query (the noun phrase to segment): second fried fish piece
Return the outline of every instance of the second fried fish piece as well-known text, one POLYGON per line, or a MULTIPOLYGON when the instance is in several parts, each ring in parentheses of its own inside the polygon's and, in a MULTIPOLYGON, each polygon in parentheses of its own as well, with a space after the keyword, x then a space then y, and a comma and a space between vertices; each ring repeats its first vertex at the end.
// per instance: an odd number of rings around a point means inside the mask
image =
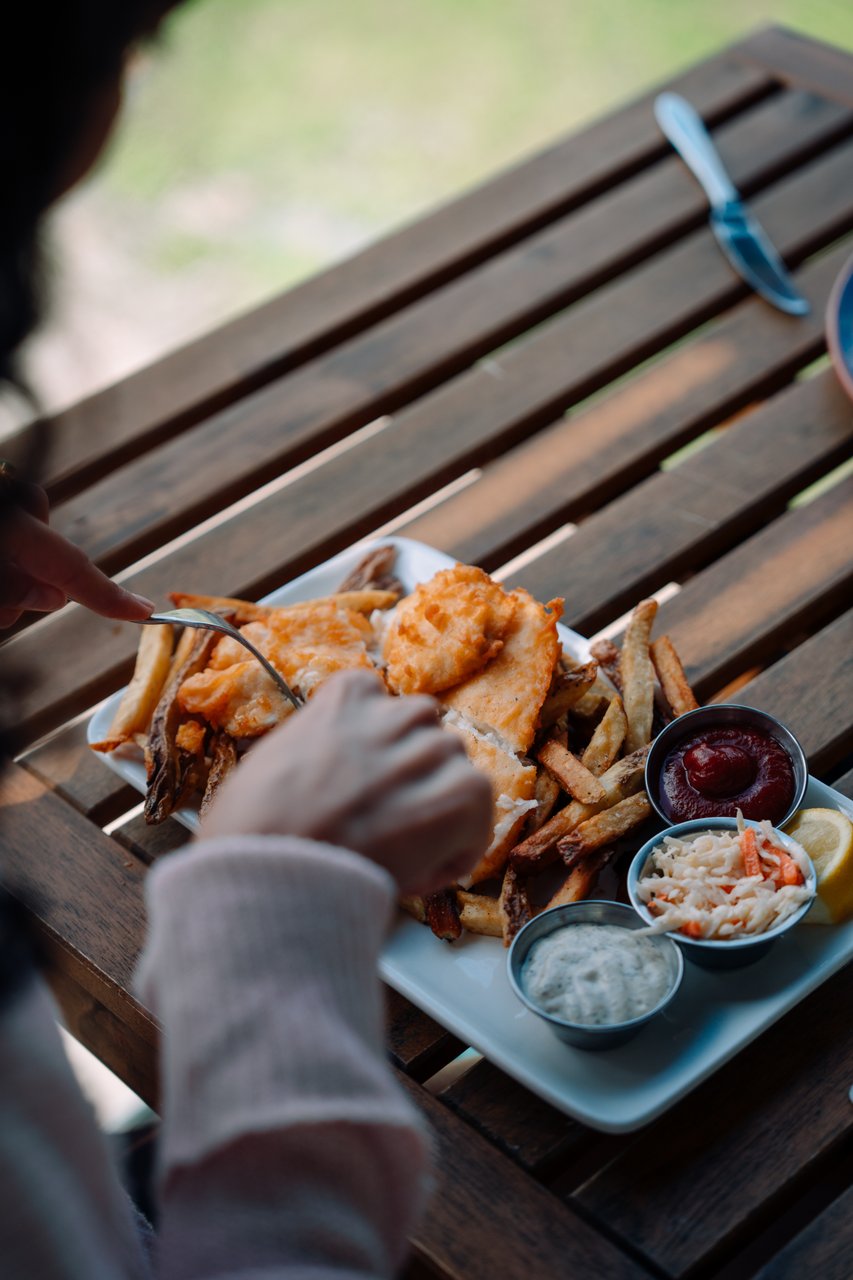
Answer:
POLYGON ((460 684, 479 671, 499 653, 515 613, 515 601, 481 569, 457 563, 453 568, 439 571, 427 582, 419 585, 397 605, 384 636, 382 650, 388 687, 398 694, 421 693, 436 694, 460 684))

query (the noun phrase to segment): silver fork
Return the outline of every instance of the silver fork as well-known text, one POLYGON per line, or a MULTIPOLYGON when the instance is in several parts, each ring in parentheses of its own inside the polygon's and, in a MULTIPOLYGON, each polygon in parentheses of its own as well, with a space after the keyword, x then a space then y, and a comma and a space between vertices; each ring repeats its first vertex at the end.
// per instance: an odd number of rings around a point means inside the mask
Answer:
POLYGON ((204 609, 188 608, 177 608, 153 613, 146 619, 140 620, 142 625, 165 624, 177 624, 192 628, 218 631, 241 643, 261 664, 282 692, 297 710, 304 705, 304 698, 293 691, 281 675, 261 652, 236 628, 218 614, 204 609))

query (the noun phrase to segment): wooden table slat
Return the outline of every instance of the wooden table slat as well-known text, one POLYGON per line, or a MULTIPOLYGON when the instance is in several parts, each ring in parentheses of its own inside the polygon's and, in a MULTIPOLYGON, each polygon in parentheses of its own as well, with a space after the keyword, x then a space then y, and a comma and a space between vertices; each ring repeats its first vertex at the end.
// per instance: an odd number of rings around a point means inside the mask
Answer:
POLYGON ((95 998, 88 989, 74 978, 67 967, 54 963, 47 966, 44 975, 60 1008, 62 1022, 66 1029, 148 1105, 156 1111, 161 1103, 155 1027, 149 1037, 142 1037, 128 1025, 126 1021, 95 998))
POLYGON ((853 246, 853 238, 795 272, 797 283, 812 304, 811 314, 795 324, 757 298, 747 300, 616 389, 547 428, 490 463, 471 484, 400 527, 398 532, 438 547, 464 561, 493 569, 566 521, 576 519, 649 474, 663 458, 755 400, 778 389, 824 348, 824 313, 832 284, 853 246))
POLYGON ((393 989, 385 987, 386 1024, 389 1052, 393 1063, 414 1080, 424 1081, 457 1058, 467 1047, 426 1014, 393 989))
POLYGON ((771 1261, 754 1274, 754 1280, 800 1280, 807 1276, 820 1277, 820 1280, 849 1280, 853 1255, 853 1186, 845 1191, 771 1261))
POLYGON ((767 710, 788 725, 797 736, 809 760, 812 771, 818 775, 853 749, 853 731, 850 714, 850 691, 853 686, 853 610, 850 610, 742 688, 731 698, 734 702, 767 710))
POLYGON ((829 370, 791 388, 740 419, 706 447, 671 470, 657 473, 586 520, 568 540, 546 551, 514 574, 512 580, 543 600, 559 593, 568 599, 563 621, 589 635, 646 595, 688 570, 698 568, 782 511, 787 501, 813 476, 831 468, 848 454, 853 433, 853 409, 829 370))
MULTIPOLYGON (((128 456, 189 422, 194 422, 382 318, 581 203, 665 155, 668 148, 651 115, 654 93, 646 93, 580 133, 558 141, 540 153, 386 237, 365 250, 57 416, 55 445, 47 479, 55 488, 95 477, 118 455, 128 456)), ((726 50, 673 78, 670 87, 690 98, 710 124, 727 118, 772 92, 775 80, 726 50)))
MULTIPOLYGON (((111 573, 338 438, 411 400, 615 275, 619 275, 652 249, 670 249, 680 233, 705 222, 706 200, 679 160, 672 158, 458 281, 239 404, 239 431, 233 410, 226 410, 133 461, 54 509, 53 524, 111 573)), ((774 109, 763 105, 731 125, 730 167, 741 186, 748 175, 770 175, 785 162, 796 163, 853 128, 853 113, 798 95, 790 95, 774 109)))
POLYGON ((853 1130, 853 1110, 848 1099, 850 1054, 853 1049, 853 1025, 845 1013, 853 999, 853 970, 848 965, 686 1099, 638 1136, 621 1154, 570 1194, 596 1219, 671 1276, 680 1276, 735 1249, 753 1220, 773 1212, 771 1205, 853 1130))
POLYGON ((555 1198, 423 1090, 408 1086, 416 1102, 425 1112, 438 1147, 434 1169, 437 1185, 427 1207, 425 1218, 412 1237, 416 1250, 437 1267, 443 1276, 455 1278, 495 1276, 505 1280, 554 1280, 558 1276, 605 1277, 609 1280, 636 1280, 650 1274, 570 1211, 561 1211, 555 1198))
MULTIPOLYGON (((743 296, 746 288, 736 281, 708 233, 702 231, 602 290, 504 353, 500 365, 465 375, 394 418, 389 427, 256 504, 247 523, 234 518, 127 578, 134 588, 156 599, 170 588, 235 593, 268 589, 320 561, 465 469, 549 422, 562 407, 674 339, 721 306, 743 296)), ((32 689, 23 694, 19 720, 23 733, 41 731, 116 687, 136 644, 131 629, 110 628, 72 608, 38 623, 7 643, 6 655, 13 664, 19 652, 37 677, 32 689), (61 666, 53 660, 57 650, 70 656, 61 666)), ((853 202, 839 191, 853 163, 853 143, 841 145, 777 186, 757 209, 769 224, 773 214, 776 241, 782 249, 817 247, 853 225, 853 202)))
POLYGON ((73 962, 72 975, 91 995, 150 1044, 154 1041, 154 1019, 130 994, 134 967, 144 939, 144 910, 142 884, 146 868, 125 851, 120 850, 102 831, 22 768, 10 763, 4 769, 0 794, 3 852, 0 877, 11 894, 26 904, 44 936, 51 956, 62 955, 64 968, 73 962))
MULTIPOLYGON (((138 814, 111 832, 112 837, 118 845, 131 852, 133 856, 148 865, 154 862, 157 858, 168 855, 186 845, 191 838, 191 833, 173 818, 155 825, 146 824, 143 814, 138 814)), ((133 792, 136 799, 139 803, 142 798, 139 793, 133 792)))
POLYGON ((853 79, 850 68, 850 53, 818 40, 785 28, 774 27, 756 33, 737 44, 737 54, 750 63, 788 83, 830 96, 839 102, 853 107, 853 79))
POLYGON ((656 634, 670 634, 687 668, 688 675, 702 701, 749 665, 767 660, 787 634, 816 629, 850 601, 853 582, 853 477, 849 477, 804 507, 792 510, 701 572, 661 606, 656 622, 656 634))
POLYGON ((87 740, 88 720, 84 719, 62 729, 46 742, 23 755, 19 763, 51 787, 62 799, 66 800, 98 825, 104 825, 120 817, 138 802, 138 793, 127 783, 104 765, 104 761, 89 748, 87 740))
POLYGON ((437 1095, 442 1102, 523 1168, 541 1175, 550 1165, 566 1159, 574 1152, 588 1146, 593 1139, 592 1133, 586 1126, 556 1110, 484 1059, 475 1065, 437 1095))

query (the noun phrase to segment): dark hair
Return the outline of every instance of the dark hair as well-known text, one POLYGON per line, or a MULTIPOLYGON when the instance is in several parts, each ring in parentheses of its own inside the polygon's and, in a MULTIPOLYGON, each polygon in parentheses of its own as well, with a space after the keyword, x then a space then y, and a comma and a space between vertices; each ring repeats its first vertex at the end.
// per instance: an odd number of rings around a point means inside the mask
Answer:
POLYGON ((14 356, 18 347, 37 322, 42 304, 39 262, 39 226, 42 215, 60 191, 70 160, 85 134, 100 95, 119 80, 127 53, 138 41, 154 33, 163 17, 180 0, 13 0, 0 22, 4 53, 0 65, 0 319, 0 380, 14 380, 14 356))

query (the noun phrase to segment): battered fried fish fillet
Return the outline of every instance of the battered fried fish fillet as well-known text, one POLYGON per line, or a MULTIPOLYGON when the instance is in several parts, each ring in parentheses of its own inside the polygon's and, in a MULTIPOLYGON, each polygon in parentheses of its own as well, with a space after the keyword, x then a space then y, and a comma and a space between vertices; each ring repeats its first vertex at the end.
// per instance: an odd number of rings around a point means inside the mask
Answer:
MULTIPOLYGON (((363 615, 323 600, 261 621, 251 622, 240 629, 271 662, 290 685, 307 697, 334 672, 352 668, 375 669, 367 653, 367 644, 373 639, 370 625, 363 615)), ((257 661, 249 657, 244 647, 229 637, 220 639, 205 670, 184 681, 178 693, 178 703, 185 712, 202 716, 212 725, 236 738, 253 738, 265 733, 293 712, 292 705, 257 661)))
POLYGON ((560 650, 556 624, 562 613, 563 601, 556 598, 543 607, 524 590, 519 588, 507 595, 514 603, 513 616, 499 653, 478 673, 444 693, 439 700, 444 707, 459 712, 477 727, 495 733, 512 751, 525 752, 532 746, 541 709, 547 695, 560 650))
POLYGON ((454 711, 449 711, 443 718, 444 727, 462 740, 470 760, 490 778, 493 795, 493 837, 488 849, 468 877, 459 882, 465 887, 490 878, 498 873, 505 864, 509 851, 515 844, 528 812, 536 806, 535 794, 537 771, 535 767, 524 763, 497 743, 493 738, 476 730, 454 711))
POLYGON ((515 600, 483 571, 475 567, 458 564, 452 568, 439 571, 427 582, 418 586, 398 604, 385 634, 382 649, 388 686, 394 693, 438 693, 457 685, 480 670, 500 653, 515 612, 515 600))

